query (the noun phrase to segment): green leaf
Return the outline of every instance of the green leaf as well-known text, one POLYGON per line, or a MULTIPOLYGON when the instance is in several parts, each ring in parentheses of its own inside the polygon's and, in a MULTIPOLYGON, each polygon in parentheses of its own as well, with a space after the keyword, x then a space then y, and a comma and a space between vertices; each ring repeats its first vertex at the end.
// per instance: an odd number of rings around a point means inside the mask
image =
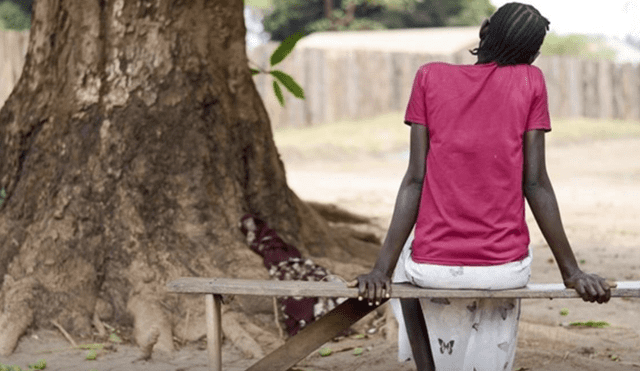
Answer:
POLYGON ((278 99, 282 107, 283 106, 284 108, 285 103, 283 94, 281 88, 278 83, 278 82, 274 80, 273 83, 274 92, 278 99))
POLYGON ((609 322, 603 321, 593 321, 589 320, 591 321, 581 322, 574 322, 570 323, 570 326, 583 327, 601 328, 610 326, 609 322))
POLYGON ((111 333, 109 337, 109 341, 116 343, 121 343, 122 341, 118 335, 114 333, 111 333))
POLYGON ((328 356, 332 354, 332 350, 329 348, 322 348, 319 350, 319 354, 323 357, 324 357, 328 356))
POLYGON ((296 43, 305 35, 299 32, 290 36, 283 41, 276 49, 271 56, 270 61, 271 67, 281 62, 287 55, 291 53, 296 43))
POLYGON ((270 71, 270 74, 280 81, 296 98, 304 99, 304 91, 302 87, 297 83, 295 81, 291 76, 281 71, 277 70, 272 70, 274 71, 270 71))
POLYGON ((252 76, 256 75, 261 73, 261 71, 257 69, 251 68, 250 69, 252 76))
POLYGON ((560 311, 560 315, 565 316, 567 316, 569 313, 569 309, 565 308, 562 308, 560 311))
POLYGON ((98 350, 104 348, 104 344, 98 343, 94 343, 90 344, 81 344, 77 346, 77 348, 82 349, 91 350, 89 349, 94 349, 98 350))
POLYGON ((40 359, 34 364, 30 364, 29 367, 30 369, 39 370, 44 370, 46 367, 46 360, 42 359, 40 359))
POLYGON ((85 360, 95 360, 97 356, 97 351, 94 349, 88 351, 85 358, 87 359, 85 360))
POLYGON ((364 351, 364 349, 360 347, 358 347, 353 350, 353 355, 357 356, 361 355, 364 351))

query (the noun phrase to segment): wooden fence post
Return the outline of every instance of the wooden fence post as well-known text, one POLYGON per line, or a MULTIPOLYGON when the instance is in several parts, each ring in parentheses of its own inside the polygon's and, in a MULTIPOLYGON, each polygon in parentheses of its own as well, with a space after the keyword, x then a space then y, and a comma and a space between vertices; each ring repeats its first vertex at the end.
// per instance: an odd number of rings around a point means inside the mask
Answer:
POLYGON ((613 117, 613 63, 605 60, 600 60, 598 63, 598 71, 597 75, 598 81, 598 99, 600 103, 600 108, 599 117, 603 119, 612 119, 613 117))
POLYGON ((556 55, 542 59, 540 62, 542 68, 543 68, 548 95, 549 105, 549 109, 551 116, 558 117, 562 117, 566 116, 563 109, 563 104, 569 96, 563 86, 564 84, 563 73, 560 59, 556 55))
POLYGON ((584 95, 584 117, 593 118, 599 117, 600 108, 598 90, 597 62, 592 60, 583 60, 583 72, 582 79, 584 95))
POLYGON ((578 58, 568 57, 567 58, 563 58, 566 76, 565 81, 567 85, 568 101, 567 113, 569 117, 578 117, 583 116, 584 108, 584 91, 582 88, 581 75, 582 77, 582 64, 578 58))
POLYGON ((346 108, 347 108, 345 117, 351 119, 357 117, 358 111, 360 88, 359 80, 360 70, 356 56, 356 51, 349 50, 346 55, 346 65, 347 77, 345 82, 346 84, 346 108))

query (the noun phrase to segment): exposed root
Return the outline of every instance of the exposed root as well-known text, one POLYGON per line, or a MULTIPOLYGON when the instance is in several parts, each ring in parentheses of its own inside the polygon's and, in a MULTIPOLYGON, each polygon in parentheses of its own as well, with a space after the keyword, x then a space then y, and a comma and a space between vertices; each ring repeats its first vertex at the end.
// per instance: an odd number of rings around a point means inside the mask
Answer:
POLYGON ((33 291, 35 284, 35 280, 31 278, 25 278, 14 282, 12 277, 5 275, 3 287, 4 291, 4 306, 2 314, 0 317, 0 343, 0 355, 7 356, 11 354, 14 350, 20 337, 31 324, 33 320, 33 310, 31 304, 33 297, 33 291))
POLYGON ((163 311, 157 303, 157 301, 144 298, 139 295, 135 295, 128 300, 127 308, 134 318, 134 327, 133 336, 137 344, 141 347, 148 345, 149 341, 155 337, 154 332, 159 331, 158 337, 151 346, 152 351, 159 351, 170 355, 174 351, 173 339, 170 322, 163 311))
POLYGON ((92 323, 94 327, 98 332, 99 337, 106 337, 107 333, 104 325, 100 319, 97 311, 94 311, 92 322, 92 323))
POLYGON ((181 342, 193 342, 203 338, 206 336, 206 325, 205 310, 202 295, 182 295, 180 297, 181 303, 186 310, 186 312, 181 313, 174 317, 175 322, 173 329, 173 335, 180 339, 181 342))
POLYGON ((205 317, 203 314, 193 314, 189 313, 189 317, 183 321, 182 318, 174 328, 173 332, 176 337, 180 339, 181 342, 193 342, 203 338, 206 336, 206 332, 205 317))
POLYGON ((381 327, 380 330, 386 340, 392 342, 396 342, 398 339, 398 323, 392 310, 390 303, 387 303, 382 306, 384 309, 383 315, 384 323, 381 327))
POLYGON ((368 330, 372 328, 374 320, 379 316, 376 309, 363 317, 350 328, 357 333, 366 334, 368 330))
POLYGON ((248 332, 250 336, 263 346, 263 350, 267 352, 267 353, 280 346, 285 342, 285 338, 280 338, 271 332, 266 330, 255 324, 251 320, 247 320, 241 323, 244 329, 248 332))
POLYGON ((152 355, 153 348, 158 341, 160 336, 160 330, 155 326, 153 326, 147 337, 144 344, 140 344, 142 352, 142 354, 136 361, 142 360, 146 361, 150 359, 152 355))
POLYGON ((376 245, 381 245, 381 239, 374 233, 366 231, 360 231, 350 227, 336 226, 334 228, 357 240, 364 242, 369 243, 376 245))
POLYGON ((366 217, 352 213, 333 204, 326 204, 315 202, 310 201, 306 202, 327 221, 335 223, 362 224, 370 223, 370 219, 366 217))
POLYGON ((240 323, 238 313, 227 311, 222 316, 222 329, 225 336, 228 339, 243 353, 245 357, 259 359, 265 356, 261 346, 258 343, 243 327, 240 323))
POLYGON ((63 335, 72 346, 72 347, 76 348, 77 347, 77 343, 75 341, 65 329, 58 323, 54 320, 51 321, 51 322, 63 335))

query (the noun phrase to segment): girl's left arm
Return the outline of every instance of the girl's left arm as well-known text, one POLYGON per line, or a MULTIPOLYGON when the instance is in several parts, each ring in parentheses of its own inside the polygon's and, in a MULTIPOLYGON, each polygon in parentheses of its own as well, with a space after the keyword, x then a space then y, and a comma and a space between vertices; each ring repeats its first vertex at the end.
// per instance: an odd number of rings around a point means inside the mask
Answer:
POLYGON ((555 194, 546 170, 544 132, 540 130, 533 130, 525 133, 523 142, 524 154, 523 191, 531 210, 544 237, 552 251, 558 265, 566 287, 575 289, 585 301, 603 303, 609 301, 611 293, 610 286, 606 280, 598 275, 585 273, 579 268, 563 227, 555 194))
POLYGON ((402 249, 416 222, 426 169, 426 156, 429 149, 429 134, 426 126, 413 123, 411 129, 410 155, 408 168, 400 185, 390 225, 377 260, 371 272, 357 277, 357 283, 353 282, 352 286, 358 286, 360 298, 366 298, 370 304, 379 303, 381 299, 388 297, 390 293, 391 278, 402 249))

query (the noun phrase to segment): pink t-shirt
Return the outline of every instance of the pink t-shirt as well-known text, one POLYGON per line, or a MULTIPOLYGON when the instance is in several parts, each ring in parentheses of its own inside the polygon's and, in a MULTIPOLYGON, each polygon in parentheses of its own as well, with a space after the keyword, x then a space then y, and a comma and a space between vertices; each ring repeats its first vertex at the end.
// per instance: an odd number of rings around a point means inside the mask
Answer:
POLYGON ((463 265, 472 266, 497 265, 522 259, 528 254, 529 234, 525 220, 524 198, 522 188, 523 164, 523 133, 533 129, 550 130, 547 93, 543 74, 539 68, 526 64, 500 67, 495 63, 476 65, 452 65, 444 63, 429 63, 421 67, 416 75, 404 122, 425 125, 429 130, 430 146, 427 156, 427 166, 412 250, 412 257, 415 262, 443 265, 463 265))

